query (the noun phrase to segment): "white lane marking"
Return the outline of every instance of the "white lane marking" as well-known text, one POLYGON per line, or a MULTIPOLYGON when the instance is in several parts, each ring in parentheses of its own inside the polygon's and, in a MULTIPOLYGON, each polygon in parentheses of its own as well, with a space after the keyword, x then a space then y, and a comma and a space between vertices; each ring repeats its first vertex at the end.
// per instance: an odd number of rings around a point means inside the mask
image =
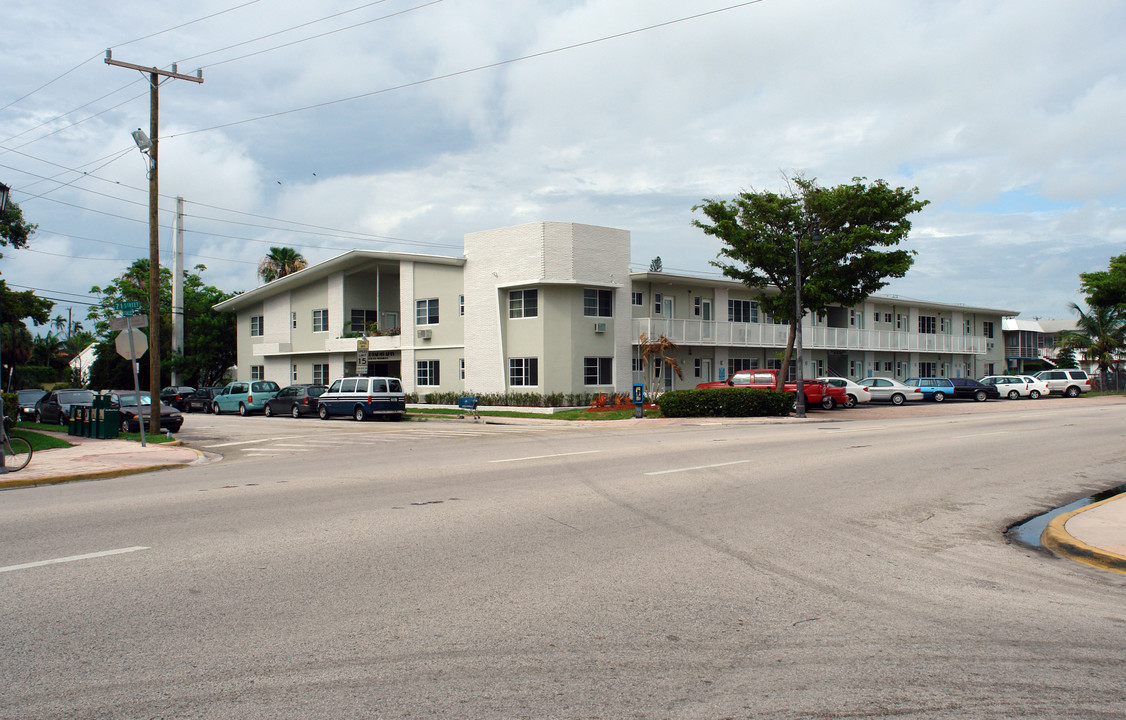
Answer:
POLYGON ((292 439, 301 437, 303 436, 284 436, 282 437, 266 438, 244 441, 231 442, 219 444, 204 446, 206 448, 214 448, 261 443, 292 439))
POLYGON ((974 438, 993 435, 1010 434, 1009 431, 999 431, 995 432, 983 433, 978 433, 966 435, 958 436, 954 436, 953 440, 954 439, 974 438))
POLYGON ((97 552, 53 559, 0 567, 0 572, 7 572, 55 564, 65 563, 134 552, 151 549, 150 547, 139 546, 97 552))
POLYGON ((578 452, 564 453, 548 455, 535 456, 531 456, 516 458, 494 460, 488 461, 491 463, 503 463, 552 458, 598 453, 602 451, 580 451, 578 452))
POLYGON ((680 472, 684 472, 742 464, 750 462, 750 460, 739 460, 730 462, 707 465, 680 468, 648 472, 643 474, 647 476, 660 475, 680 472))

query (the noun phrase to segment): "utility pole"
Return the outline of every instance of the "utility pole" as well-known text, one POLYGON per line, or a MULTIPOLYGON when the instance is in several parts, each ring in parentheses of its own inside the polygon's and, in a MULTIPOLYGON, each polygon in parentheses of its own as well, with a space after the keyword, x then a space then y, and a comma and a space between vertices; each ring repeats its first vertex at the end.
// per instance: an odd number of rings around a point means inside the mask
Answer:
POLYGON ((150 433, 157 434, 160 430, 160 319, 159 288, 158 164, 159 94, 160 78, 181 79, 202 84, 202 70, 197 70, 195 76, 179 74, 174 63, 171 71, 112 60, 112 49, 106 50, 105 64, 136 70, 149 75, 150 93, 150 131, 148 140, 151 144, 147 148, 150 164, 149 177, 149 243, 150 257, 149 280, 149 323, 151 336, 149 370, 150 398, 150 433))
MULTIPOLYGON (((174 357, 182 356, 184 347, 184 321, 183 288, 184 262, 183 239, 184 217, 184 201, 182 197, 176 197, 176 210, 173 233, 172 254, 172 305, 171 320, 172 324, 171 349, 174 357)), ((179 372, 175 368, 172 372, 172 386, 179 386, 183 383, 179 372)))

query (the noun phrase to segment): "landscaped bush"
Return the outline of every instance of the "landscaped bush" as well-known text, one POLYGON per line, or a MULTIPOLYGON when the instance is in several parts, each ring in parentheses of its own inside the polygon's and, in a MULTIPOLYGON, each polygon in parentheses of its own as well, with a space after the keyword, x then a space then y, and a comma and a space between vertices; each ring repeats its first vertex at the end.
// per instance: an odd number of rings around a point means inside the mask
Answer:
POLYGON ((758 389, 737 389, 714 388, 710 389, 694 389, 665 392, 658 397, 657 404, 663 417, 751 417, 786 416, 790 413, 795 397, 795 393, 758 389))
POLYGON ((589 406, 597 394, 589 393, 580 393, 576 394, 560 393, 541 394, 537 393, 476 393, 468 392, 442 392, 408 396, 407 401, 415 403, 441 405, 456 405, 460 397, 478 397, 478 406, 546 407, 580 407, 589 406))

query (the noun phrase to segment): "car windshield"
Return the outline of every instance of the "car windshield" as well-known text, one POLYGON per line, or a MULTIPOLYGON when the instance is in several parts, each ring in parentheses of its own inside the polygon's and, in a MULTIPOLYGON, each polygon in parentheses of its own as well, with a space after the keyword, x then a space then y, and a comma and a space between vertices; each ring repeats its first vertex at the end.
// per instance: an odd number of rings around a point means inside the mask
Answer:
POLYGON ((18 393, 18 402, 23 403, 30 403, 35 402, 43 397, 47 394, 46 391, 40 390, 20 390, 18 393))
MULTIPOLYGON (((137 393, 118 393, 117 395, 119 405, 124 406, 137 406, 137 393)), ((151 406, 151 396, 142 393, 140 396, 141 401, 140 406, 151 406)))
POLYGON ((87 403, 92 402, 94 394, 91 391, 74 391, 58 392, 58 400, 63 403, 87 403))

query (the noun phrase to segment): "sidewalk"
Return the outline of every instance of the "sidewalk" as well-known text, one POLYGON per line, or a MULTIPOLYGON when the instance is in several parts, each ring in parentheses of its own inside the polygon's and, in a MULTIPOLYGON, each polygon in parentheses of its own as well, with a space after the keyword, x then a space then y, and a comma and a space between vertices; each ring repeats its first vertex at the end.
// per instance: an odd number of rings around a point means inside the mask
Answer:
POLYGON ((72 443, 72 447, 37 451, 28 466, 20 471, 0 475, 0 489, 14 488, 74 481, 106 478, 173 468, 206 461, 203 455, 178 443, 149 443, 143 448, 139 442, 126 440, 103 440, 71 436, 65 433, 47 433, 72 443))
POLYGON ((1041 544, 1058 555, 1101 569, 1126 573, 1126 493, 1125 493, 1056 517, 1046 527, 1041 537, 1041 544))

